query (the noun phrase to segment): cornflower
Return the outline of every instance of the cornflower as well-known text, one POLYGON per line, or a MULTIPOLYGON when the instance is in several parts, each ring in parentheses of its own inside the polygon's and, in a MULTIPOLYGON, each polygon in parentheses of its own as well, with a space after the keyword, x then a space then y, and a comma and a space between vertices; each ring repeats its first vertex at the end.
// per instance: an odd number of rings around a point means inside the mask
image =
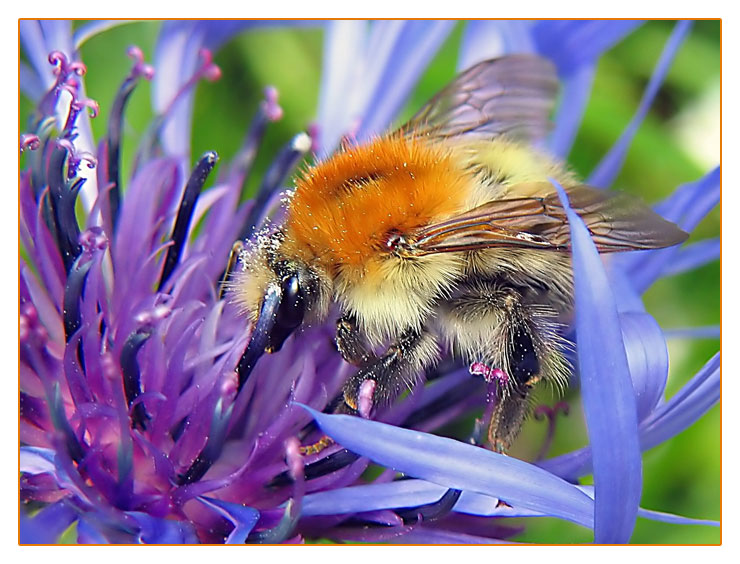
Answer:
MULTIPOLYGON (((20 143, 27 156, 20 180, 22 258, 20 276, 21 542, 52 542, 73 525, 80 543, 281 543, 315 538, 418 543, 500 542, 518 532, 498 518, 552 515, 593 529, 596 543, 628 542, 637 516, 684 523, 696 521, 640 509, 642 451, 670 438, 694 422, 719 400, 719 353, 674 397, 663 400, 668 364, 664 333, 642 305, 640 294, 661 276, 702 264, 718 255, 713 241, 617 258, 606 269, 580 219, 569 211, 576 290, 575 338, 589 446, 572 453, 528 463, 430 432, 484 407, 485 387, 465 369, 436 373, 433 381, 372 416, 372 389, 361 392, 360 418, 323 413, 352 371, 333 349, 331 327, 310 327, 288 340, 279 354, 262 356, 257 327, 251 330, 220 291, 232 242, 250 237, 278 202, 291 171, 309 149, 325 156, 349 133, 360 141, 383 130, 397 114, 419 76, 452 29, 452 22, 331 22, 326 25, 325 67, 318 120, 308 136, 300 133, 277 154, 253 201, 241 203, 241 190, 267 125, 282 116, 275 89, 268 89, 237 156, 204 192, 219 157, 210 151, 188 166, 193 86, 200 80, 220 78, 210 53, 250 22, 169 22, 163 25, 153 68, 135 47, 128 52, 135 61, 114 102, 106 136, 94 145, 85 111, 97 105, 84 97, 84 65, 74 58, 76 47, 68 22, 21 22, 24 47, 35 72, 25 69, 27 92, 36 93, 37 111, 20 143), (140 79, 153 79, 157 116, 139 148, 130 181, 121 179, 121 132, 126 104, 140 79), (337 444, 303 457, 299 446, 324 432, 337 444), (387 468, 372 480, 362 477, 371 461, 387 468), (85 194, 86 216, 79 223, 75 211, 78 194, 85 194), (594 474, 594 487, 577 484, 587 474, 594 474)), ((574 139, 599 55, 635 27, 637 22, 479 22, 468 24, 461 49, 460 67, 507 52, 535 51, 555 61, 567 94, 558 110, 548 149, 565 156, 574 139)), ((634 119, 588 181, 606 189, 616 176, 631 140, 690 24, 680 21, 666 47, 634 119)), ((689 232, 719 200, 719 169, 696 182, 680 187, 657 210, 689 232)), ((105 23, 78 30, 79 43, 105 23)), ((555 412, 541 409, 553 421, 555 412)))

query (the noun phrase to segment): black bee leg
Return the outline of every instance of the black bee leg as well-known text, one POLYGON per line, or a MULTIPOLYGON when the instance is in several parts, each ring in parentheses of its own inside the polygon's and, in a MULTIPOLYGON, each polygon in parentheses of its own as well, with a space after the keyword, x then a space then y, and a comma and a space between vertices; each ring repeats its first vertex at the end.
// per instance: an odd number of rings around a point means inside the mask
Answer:
POLYGON ((367 365, 377 360, 377 356, 370 350, 363 335, 358 326, 356 318, 352 315, 348 313, 344 313, 337 321, 337 327, 335 341, 338 350, 345 361, 358 367, 367 365))
POLYGON ((516 437, 530 411, 530 394, 534 386, 541 378, 541 367, 536 338, 533 333, 534 324, 527 314, 527 309, 519 303, 519 293, 512 289, 503 301, 507 312, 509 342, 506 348, 506 360, 504 364, 509 369, 499 389, 498 400, 489 423, 488 436, 489 443, 494 451, 502 453, 508 450, 516 437))
POLYGON ((344 402, 354 410, 358 410, 358 399, 364 382, 371 380, 375 383, 372 392, 372 404, 377 405, 387 405, 399 396, 405 389, 411 389, 416 382, 419 375, 423 370, 435 364, 438 359, 439 349, 433 336, 426 331, 408 330, 394 343, 387 350, 383 355, 362 366, 360 370, 349 379, 343 389, 344 402))

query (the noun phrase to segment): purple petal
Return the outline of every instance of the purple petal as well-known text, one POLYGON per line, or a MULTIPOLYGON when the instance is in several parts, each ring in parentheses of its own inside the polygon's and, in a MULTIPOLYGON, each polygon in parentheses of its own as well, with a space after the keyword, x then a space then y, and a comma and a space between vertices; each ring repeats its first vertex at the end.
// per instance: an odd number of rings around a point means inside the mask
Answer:
POLYGON ((575 320, 579 369, 583 401, 590 442, 593 450, 594 480, 596 490, 594 540, 598 543, 623 543, 628 541, 634 527, 641 491, 641 460, 638 435, 636 403, 616 305, 602 261, 583 221, 570 207, 565 192, 560 185, 553 181, 567 215, 570 227, 575 291, 575 320))
POLYGON ((259 512, 250 507, 213 498, 205 497, 199 497, 200 501, 210 507, 233 524, 234 528, 226 540, 224 544, 244 544, 249 534, 256 524, 259 519, 259 512))
POLYGON ((591 527, 592 505, 589 498, 572 485, 528 463, 458 441, 346 415, 327 415, 303 406, 312 415, 324 432, 343 446, 386 467, 451 488, 474 492, 505 499, 507 503, 550 514, 591 527))
POLYGON ((635 114, 616 143, 612 147, 589 177, 589 184, 599 187, 607 187, 611 185, 621 169, 629 147, 636 132, 647 114, 648 110, 659 90, 677 52, 691 28, 692 22, 688 20, 682 20, 677 23, 662 53, 648 84, 635 114))

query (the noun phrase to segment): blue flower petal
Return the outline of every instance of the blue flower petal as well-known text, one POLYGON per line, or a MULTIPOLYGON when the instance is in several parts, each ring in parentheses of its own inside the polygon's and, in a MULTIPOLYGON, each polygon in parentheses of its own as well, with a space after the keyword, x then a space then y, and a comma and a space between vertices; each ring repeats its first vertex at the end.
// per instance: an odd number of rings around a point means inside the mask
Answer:
MULTIPOLYGON (((681 185, 674 192, 671 196, 655 207, 656 211, 667 219, 676 223, 686 231, 690 231, 720 202, 720 188, 721 172, 719 166, 697 181, 681 185)), ((619 264, 629 272, 630 279, 635 290, 642 293, 668 269, 679 253, 680 247, 673 247, 666 249, 630 253, 624 256, 617 257, 619 264)))
POLYGON ((464 34, 462 38, 458 60, 458 70, 463 70, 483 60, 495 58, 511 53, 530 53, 535 51, 532 29, 534 22, 522 20, 475 20, 466 23, 464 34))
POLYGON ((547 20, 538 22, 533 30, 538 52, 552 59, 557 64, 560 75, 567 75, 581 65, 594 63, 602 54, 643 23, 641 21, 633 20, 597 20, 593 21, 585 20, 547 20))
POLYGON ((656 211, 667 219, 680 225, 684 230, 691 231, 706 214, 719 203, 721 184, 721 169, 718 165, 699 180, 681 185, 667 198, 655 207, 656 211))
POLYGON ((702 525, 720 527, 720 522, 712 520, 695 519, 669 513, 643 509, 642 508, 638 510, 638 517, 656 521, 674 524, 691 525, 702 525))
MULTIPOLYGON (((647 450, 671 438, 693 424, 719 401, 720 393, 720 371, 719 353, 717 353, 700 371, 667 402, 659 406, 639 425, 641 450, 647 450)), ((592 472, 590 446, 537 463, 543 468, 570 481, 592 472)))
MULTIPOLYGON (((309 494, 304 499, 303 516, 329 515, 358 513, 367 511, 395 509, 419 506, 437 502, 448 490, 447 488, 424 480, 413 479, 354 486, 309 494)), ((515 517, 546 516, 542 512, 499 504, 499 498, 464 490, 454 507, 454 512, 487 517, 515 517)))
POLYGON ((303 405, 314 418, 324 432, 344 447, 377 463, 408 475, 418 477, 446 487, 475 492, 503 499, 512 505, 549 514, 590 527, 592 522, 592 501, 571 484, 531 464, 458 441, 351 416, 323 414, 303 405))
MULTIPOLYGON (((391 29, 391 35, 387 39, 391 41, 392 48, 386 52, 386 56, 375 59, 373 51, 369 51, 368 55, 373 57, 373 68, 382 70, 376 81, 366 86, 373 89, 369 101, 363 110, 362 119, 357 135, 358 140, 363 140, 386 129, 402 107, 415 84, 454 26, 455 21, 404 21, 397 30, 391 29)), ((395 22, 376 22, 376 26, 393 26, 395 22)))
POLYGON ((38 447, 22 446, 20 450, 19 468, 20 472, 28 473, 32 475, 46 473, 52 473, 56 472, 55 455, 55 451, 52 449, 38 447))
POLYGON ((198 499, 215 510, 234 525, 234 528, 225 541, 226 544, 244 544, 247 538, 259 519, 259 511, 250 507, 213 498, 201 496, 198 499))
POLYGON ((637 412, 638 420, 644 419, 658 403, 663 395, 668 375, 669 358, 665 338, 661 329, 653 317, 646 313, 630 312, 619 314, 623 336, 623 340, 628 359, 629 371, 637 403, 637 412))
POLYGON ((664 333, 667 339, 677 338, 690 339, 719 339, 721 335, 721 325, 713 325, 711 326, 680 328, 667 329, 664 333))
POLYGON ((60 536, 78 517, 77 511, 64 499, 43 508, 30 518, 22 509, 20 515, 20 544, 49 544, 57 542, 60 536))
POLYGON ((667 276, 678 274, 698 268, 716 260, 720 259, 720 237, 700 241, 689 245, 684 246, 668 264, 661 274, 667 276))
POLYGON ((550 151, 553 155, 566 158, 570 151, 583 118, 590 97, 596 70, 595 65, 583 65, 564 78, 562 82, 562 93, 554 121, 555 125, 547 144, 550 151))
POLYGON ((705 365, 685 386, 668 401, 657 408, 646 420, 641 423, 641 441, 644 450, 650 448, 685 430, 701 417, 720 400, 720 355, 718 351, 705 365))
POLYGON ((691 28, 692 22, 688 20, 684 20, 677 23, 662 53, 648 84, 635 114, 617 141, 593 171, 588 180, 591 185, 601 187, 607 187, 611 185, 621 169, 629 147, 635 134, 645 117, 653 100, 657 94, 677 52, 691 28))
POLYGON ((579 370, 584 409, 593 456, 595 492, 594 540, 598 543, 623 543, 628 541, 634 527, 641 491, 641 460, 638 435, 636 403, 616 305, 602 261, 583 221, 570 207, 564 189, 553 180, 567 215, 570 227, 575 290, 575 321, 579 370))
POLYGON ((362 102, 358 98, 363 95, 356 86, 363 78, 361 74, 366 50, 368 22, 355 20, 330 21, 326 26, 325 34, 319 102, 318 106, 319 142, 323 153, 330 153, 342 137, 351 127, 352 120, 356 119, 362 102))

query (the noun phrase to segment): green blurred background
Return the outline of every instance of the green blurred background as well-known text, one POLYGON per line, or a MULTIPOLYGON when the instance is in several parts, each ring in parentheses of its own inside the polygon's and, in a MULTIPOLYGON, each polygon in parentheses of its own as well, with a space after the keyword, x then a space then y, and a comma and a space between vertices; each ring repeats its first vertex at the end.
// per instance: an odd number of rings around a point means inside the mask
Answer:
MULTIPOLYGON (((315 119, 321 70, 323 31, 315 29, 261 29, 240 34, 215 55, 224 75, 215 83, 202 82, 197 88, 192 139, 193 156, 215 149, 227 163, 238 149, 266 85, 278 87, 285 118, 269 126, 247 189, 251 194, 276 150, 315 119)), ((719 163, 720 81, 720 21, 703 21, 697 22, 679 52, 661 92, 636 136, 615 188, 641 195, 648 203, 662 199, 681 183, 695 180, 719 163)), ((602 57, 587 112, 568 162, 585 177, 617 138, 635 110, 658 57, 675 23, 668 20, 647 23, 602 57)), ((720 519, 720 408, 715 407, 688 431, 644 454, 644 490, 641 507, 707 519, 720 519)), ((112 99, 130 65, 124 51, 130 44, 138 44, 151 62, 159 26, 159 22, 134 22, 107 31, 84 44, 81 55, 89 70, 85 78, 88 96, 100 102, 101 113, 92 123, 96 138, 103 136, 112 99)), ((720 264, 716 262, 692 272, 660 280, 644 295, 647 308, 665 329, 720 324, 720 264)), ((719 348, 718 339, 673 339, 668 341, 671 363, 667 396, 674 394, 719 348)), ((464 23, 460 21, 418 84, 402 117, 408 116, 453 77, 464 23)), ((636 543, 719 543, 721 530, 711 527, 670 525, 639 519, 632 541, 636 543)), ((123 152, 123 178, 127 178, 135 147, 151 118, 150 85, 143 82, 132 97, 127 111, 123 152)), ((590 542, 593 533, 573 524, 548 518, 521 520, 526 529, 516 540, 542 543, 590 542)), ((552 455, 580 447, 587 441, 577 400, 571 402, 571 416, 559 419, 552 455)), ((544 435, 544 422, 529 421, 514 455, 532 459, 544 435)), ((694 232, 692 240, 719 235, 719 209, 715 209, 694 232)), ((21 116, 26 116, 31 107, 27 100, 21 99, 21 116)))

